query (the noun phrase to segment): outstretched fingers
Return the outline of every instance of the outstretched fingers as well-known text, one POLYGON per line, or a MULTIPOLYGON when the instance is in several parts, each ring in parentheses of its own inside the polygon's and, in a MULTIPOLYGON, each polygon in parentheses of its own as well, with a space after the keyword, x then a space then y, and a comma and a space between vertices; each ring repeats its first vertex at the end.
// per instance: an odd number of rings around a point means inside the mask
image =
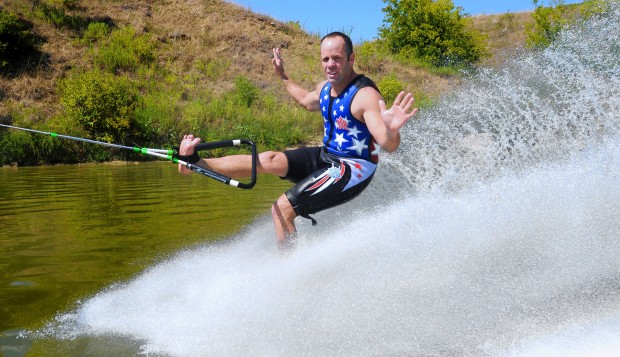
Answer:
POLYGON ((395 99, 393 104, 389 110, 386 110, 386 105, 382 100, 379 103, 384 122, 389 130, 398 131, 418 112, 418 108, 413 108, 415 101, 412 93, 406 93, 402 90, 395 99))
POLYGON ((393 104, 395 106, 400 106, 401 100, 402 102, 404 95, 405 97, 405 92, 403 91, 401 91, 397 96, 393 104))
POLYGON ((415 100, 412 94, 410 92, 406 98, 405 97, 405 102, 402 106, 402 108, 407 117, 407 119, 409 119, 415 115, 418 111, 419 110, 417 107, 413 107, 415 102, 415 100))
POLYGON ((410 110, 414 103, 414 98, 412 94, 410 93, 408 93, 405 98, 402 105, 401 105, 402 107, 406 112, 410 110))
POLYGON ((418 112, 418 108, 411 108, 414 106, 415 100, 411 92, 406 94, 405 95, 405 91, 401 91, 396 98, 392 107, 396 109, 396 111, 401 112, 403 116, 404 116, 408 119, 410 118, 418 112))
POLYGON ((400 107, 401 108, 406 112, 412 107, 415 101, 413 96, 412 93, 407 93, 406 95, 404 91, 401 91, 397 96, 395 100, 393 105, 396 107, 400 107))
POLYGON ((282 57, 281 57, 279 48, 273 48, 273 55, 272 62, 274 70, 274 71, 278 77, 285 79, 284 65, 282 57))

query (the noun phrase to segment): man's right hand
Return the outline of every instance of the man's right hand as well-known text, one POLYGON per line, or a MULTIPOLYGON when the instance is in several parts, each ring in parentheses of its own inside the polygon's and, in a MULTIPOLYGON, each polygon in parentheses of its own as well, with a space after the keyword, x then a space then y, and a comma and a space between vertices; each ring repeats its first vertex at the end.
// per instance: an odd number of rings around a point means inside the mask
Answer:
MULTIPOLYGON (((195 151, 195 146, 201 142, 201 138, 197 138, 190 134, 191 135, 184 135, 183 139, 179 147, 179 155, 186 156, 191 156, 195 151)), ((181 174, 188 174, 193 172, 184 165, 178 164, 178 169, 181 174)))
POLYGON ((280 54, 280 52, 279 48, 273 48, 273 54, 272 63, 274 67, 274 71, 277 76, 283 80, 289 79, 285 72, 284 67, 284 62, 280 54))

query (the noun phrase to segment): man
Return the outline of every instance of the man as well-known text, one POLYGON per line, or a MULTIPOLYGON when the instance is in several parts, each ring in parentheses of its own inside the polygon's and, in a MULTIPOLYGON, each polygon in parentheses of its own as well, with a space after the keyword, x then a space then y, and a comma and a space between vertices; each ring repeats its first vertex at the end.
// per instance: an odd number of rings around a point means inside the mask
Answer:
MULTIPOLYGON (((266 152, 259 154, 257 172, 273 174, 290 180, 297 184, 279 197, 272 207, 272 215, 279 247, 284 250, 295 246, 296 240, 296 230, 294 219, 299 215, 316 221, 308 215, 346 202, 361 193, 369 184, 374 174, 378 160, 379 147, 389 152, 395 151, 400 143, 400 130, 418 110, 413 107, 414 100, 412 94, 401 92, 397 97, 392 107, 388 111, 379 90, 370 79, 356 73, 354 69, 355 56, 351 40, 346 34, 334 32, 322 37, 320 50, 322 66, 327 78, 310 91, 305 90, 287 76, 279 49, 274 47, 272 63, 276 74, 282 81, 289 95, 308 111, 320 111, 323 115, 325 130, 322 147, 304 148, 282 152, 266 152)), ((214 159, 202 159, 199 164, 231 177, 248 177, 251 172, 251 157, 247 155, 235 155, 214 159)), ((194 153, 194 148, 201 140, 191 135, 185 135, 180 147, 180 155, 188 156, 194 153)), ((179 170, 183 175, 192 172, 183 165, 179 165, 179 170)))

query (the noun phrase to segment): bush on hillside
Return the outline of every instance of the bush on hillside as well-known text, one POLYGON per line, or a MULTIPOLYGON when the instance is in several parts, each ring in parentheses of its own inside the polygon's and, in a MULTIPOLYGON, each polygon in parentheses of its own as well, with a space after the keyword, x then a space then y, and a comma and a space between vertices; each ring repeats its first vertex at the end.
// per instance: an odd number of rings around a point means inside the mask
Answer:
POLYGON ((488 54, 483 36, 469 25, 470 20, 462 15, 460 8, 456 8, 451 0, 384 0, 387 5, 383 10, 385 14, 384 25, 380 29, 380 33, 392 53, 403 53, 437 66, 469 65, 477 62, 488 54))
POLYGON ((356 46, 355 50, 356 56, 355 58, 356 64, 361 70, 369 72, 380 73, 384 71, 385 59, 389 54, 389 50, 387 50, 385 44, 380 40, 376 40, 374 41, 368 41, 356 46))
MULTIPOLYGON (((83 151, 81 143, 74 141, 61 139, 46 135, 40 135, 18 130, 0 130, 0 166, 7 165, 14 165, 18 166, 27 165, 69 163, 80 161, 80 156, 83 151)), ((69 135, 80 136, 85 134, 71 122, 65 121, 58 117, 48 118, 44 123, 41 119, 41 113, 36 110, 25 108, 21 106, 7 108, 9 114, 0 116, 0 123, 44 131, 54 132, 69 135)))
POLYGON ((388 105, 393 102, 398 94, 405 88, 404 84, 400 81, 398 79, 395 75, 391 74, 379 80, 377 84, 384 99, 388 105))
POLYGON ((111 72, 115 72, 121 70, 130 71, 134 71, 141 65, 146 65, 154 62, 155 58, 156 42, 147 34, 138 34, 133 27, 128 26, 117 30, 112 31, 108 39, 99 48, 95 55, 94 63, 111 72))
POLYGON ((127 78, 97 71, 89 71, 72 75, 60 83, 60 89, 61 101, 65 108, 67 116, 83 126, 86 131, 92 135, 95 139, 110 142, 123 142, 128 138, 134 138, 136 125, 135 112, 138 101, 137 92, 132 83, 127 78))
POLYGON ((77 31, 83 29, 88 23, 87 19, 77 16, 69 14, 65 11, 65 8, 54 5, 50 5, 45 3, 42 3, 35 7, 34 8, 34 16, 37 18, 52 24, 57 28, 66 28, 77 31))
POLYGON ((243 76, 239 76, 234 79, 234 85, 235 85, 233 94, 238 103, 248 108, 256 101, 261 93, 260 89, 256 86, 249 80, 243 76))
POLYGON ((110 32, 110 27, 107 23, 101 22, 93 22, 88 24, 88 25, 82 36, 82 41, 86 43, 94 43, 103 39, 107 37, 110 32))
POLYGON ((535 21, 526 31, 527 35, 526 43, 529 47, 536 48, 544 48, 549 46, 557 37, 563 28, 573 25, 588 19, 597 14, 603 13, 609 8, 610 0, 585 0, 582 4, 565 5, 562 0, 551 0, 551 6, 544 6, 543 1, 533 0, 533 3, 537 6, 532 15, 535 21))

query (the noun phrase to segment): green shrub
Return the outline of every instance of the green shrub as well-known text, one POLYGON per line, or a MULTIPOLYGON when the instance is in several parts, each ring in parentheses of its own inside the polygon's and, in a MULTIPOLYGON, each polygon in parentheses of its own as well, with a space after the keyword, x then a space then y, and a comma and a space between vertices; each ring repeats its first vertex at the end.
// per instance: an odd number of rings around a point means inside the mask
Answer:
POLYGON ((65 108, 67 115, 83 126, 85 130, 98 140, 113 142, 124 142, 127 137, 133 137, 135 133, 135 113, 138 97, 135 89, 131 82, 125 77, 118 77, 111 74, 97 71, 89 71, 75 74, 62 81, 60 85, 61 101, 65 108))
POLYGON ((536 47, 543 48, 549 46, 554 40, 561 30, 567 23, 564 13, 566 8, 554 0, 556 7, 545 7, 541 4, 539 6, 537 0, 533 0, 533 4, 538 5, 535 10, 532 14, 535 21, 533 26, 528 27, 527 33, 526 44, 530 47, 536 47))
POLYGON ((205 137, 210 130, 213 123, 212 118, 209 114, 207 100, 203 98, 199 98, 189 101, 183 109, 182 116, 188 123, 188 131, 199 137, 205 137))
MULTIPOLYGON (((46 135, 30 133, 24 131, 0 128, 0 165, 35 165, 45 163, 65 163, 76 162, 79 150, 76 150, 77 142, 56 138, 46 135)), ((38 109, 26 107, 22 104, 16 103, 7 106, 7 115, 0 117, 0 122, 16 126, 38 130, 61 133, 69 135, 81 135, 85 133, 77 131, 75 123, 59 121, 57 117, 50 118, 43 123, 41 119, 46 115, 38 109)))
POLYGON ((387 104, 393 102, 396 97, 400 92, 404 90, 405 86, 399 81, 395 75, 392 74, 382 78, 378 81, 377 85, 387 104))
POLYGON ((101 40, 105 38, 110 32, 110 28, 107 23, 99 22, 93 22, 88 24, 88 26, 84 32, 82 36, 82 41, 88 43, 93 43, 101 40))
POLYGON ((194 66, 194 67, 208 79, 212 80, 216 80, 220 78, 225 71, 229 68, 231 64, 231 60, 227 59, 221 59, 217 58, 212 60, 196 60, 194 66))
POLYGON ((45 4, 41 4, 35 8, 34 14, 36 18, 43 20, 52 24, 58 28, 66 28, 77 31, 83 29, 88 24, 87 20, 81 17, 68 14, 67 13, 64 8, 60 7, 52 6, 45 4))
MULTIPOLYGON (((87 157, 88 151, 92 149, 94 145, 83 143, 76 141, 55 138, 48 136, 38 136, 40 149, 39 148, 40 155, 39 162, 44 163, 73 163, 83 161, 87 157)), ((51 118, 44 124, 40 130, 48 131, 71 136, 82 137, 86 136, 86 134, 80 125, 76 125, 75 121, 65 116, 58 115, 51 118)))
POLYGON ((514 13, 505 13, 500 16, 495 24, 496 31, 502 31, 500 32, 509 31, 514 32, 516 28, 516 23, 515 19, 516 17, 514 13))
POLYGON ((609 9, 610 0, 586 0, 579 4, 565 5, 563 0, 551 0, 551 6, 545 7, 543 1, 533 0, 533 3, 537 6, 532 15, 535 21, 533 25, 529 26, 526 30, 526 46, 534 48, 544 48, 549 46, 557 37, 563 28, 571 26, 588 19, 594 15, 603 13, 609 9))
POLYGON ((459 65, 467 65, 475 63, 488 54, 483 36, 470 26, 470 20, 462 15, 459 8, 455 8, 452 0, 384 0, 387 5, 383 10, 385 14, 384 25, 380 29, 380 33, 392 53, 404 53, 430 63, 436 66, 459 65))
POLYGON ((368 71, 374 73, 379 73, 383 71, 384 58, 389 55, 389 52, 385 46, 384 41, 378 40, 374 41, 368 41, 356 46, 355 51, 356 55, 355 59, 357 64, 361 70, 368 71))
POLYGON ((42 39, 34 33, 32 24, 12 14, 0 9, 0 74, 5 75, 13 73, 19 69, 28 67, 28 58, 40 57, 38 46, 42 39))
POLYGON ((108 40, 103 44, 99 48, 96 52, 94 62, 102 68, 114 73, 119 70, 134 71, 141 65, 147 65, 154 62, 156 45, 148 34, 137 34, 132 26, 112 31, 108 40))
POLYGON ((284 33, 288 35, 291 35, 295 33, 299 33, 302 32, 302 27, 299 21, 287 21, 283 29, 284 33))
POLYGON ((143 137, 148 138, 149 142, 156 146, 175 144, 183 133, 185 128, 181 127, 179 108, 179 102, 181 94, 175 88, 166 90, 159 88, 150 91, 139 97, 139 104, 136 109, 136 118, 139 129, 143 137))
POLYGON ((244 77, 239 76, 234 79, 234 84, 235 86, 233 94, 238 103, 244 106, 249 108, 256 100, 259 96, 261 91, 258 87, 254 85, 251 81, 244 77))
POLYGON ((30 150, 33 146, 32 139, 32 135, 28 135, 28 133, 15 131, 11 132, 4 130, 0 131, 0 156, 2 165, 13 165, 24 162, 29 155, 30 150))

